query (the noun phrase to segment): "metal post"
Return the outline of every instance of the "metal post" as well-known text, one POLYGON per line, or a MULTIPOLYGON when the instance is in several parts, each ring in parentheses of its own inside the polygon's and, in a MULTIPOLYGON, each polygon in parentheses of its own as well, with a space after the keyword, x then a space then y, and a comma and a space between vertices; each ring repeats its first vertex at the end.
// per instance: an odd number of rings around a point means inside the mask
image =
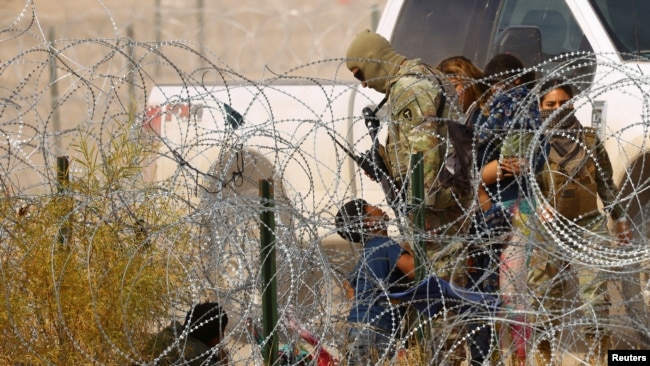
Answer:
POLYGON ((126 27, 126 32, 128 40, 127 54, 129 58, 128 78, 127 76, 128 84, 129 106, 130 107, 129 114, 135 109, 136 105, 136 93, 135 82, 136 78, 135 75, 136 71, 135 60, 134 35, 134 28, 132 23, 126 27))
POLYGON ((424 180, 423 155, 420 151, 411 155, 411 159, 410 163, 411 169, 411 177, 412 211, 412 220, 416 234, 415 238, 415 242, 413 246, 415 257, 415 278, 418 282, 424 279, 426 275, 425 262, 426 264, 426 253, 425 242, 422 236, 425 228, 424 207, 424 180))
MULTIPOLYGON (((204 0, 197 0, 197 23, 198 32, 197 37, 201 55, 205 55, 205 51, 206 47, 205 42, 205 7, 204 0)), ((204 59, 201 57, 199 57, 199 68, 204 68, 204 59)))
POLYGON ((69 181, 69 160, 67 156, 58 156, 56 162, 57 160, 57 181, 58 185, 57 188, 58 192, 62 192, 67 185, 69 181))
POLYGON ((260 230, 261 251, 260 253, 263 290, 262 294, 263 326, 264 339, 266 340, 263 347, 263 356, 267 365, 273 365, 277 364, 278 358, 278 348, 279 350, 277 327, 278 322, 277 299, 275 238, 275 224, 273 208, 274 206, 274 194, 271 180, 259 180, 259 186, 260 194, 262 201, 263 210, 260 217, 261 221, 260 230))
MULTIPOLYGON (((162 40, 162 23, 161 4, 161 0, 155 0, 154 11, 154 28, 155 38, 156 44, 160 44, 162 40)), ((154 64, 154 76, 160 76, 161 71, 160 68, 160 63, 156 62, 154 64)))
MULTIPOLYGON (((424 203, 424 180, 423 155, 420 151, 411 155, 410 165, 411 169, 410 186, 411 184, 411 218, 413 226, 414 238, 413 249, 415 258, 415 280, 417 284, 426 277, 426 244, 423 238, 425 226, 424 203)), ((430 334, 430 325, 419 313, 417 317, 419 325, 417 333, 418 340, 423 344, 427 341, 430 334)))
POLYGON ((50 81, 49 85, 51 102, 50 104, 52 109, 52 128, 54 136, 54 143, 55 151, 58 151, 61 147, 60 139, 57 135, 60 130, 60 118, 58 102, 59 93, 58 90, 57 73, 56 58, 57 54, 54 48, 55 36, 55 32, 53 27, 50 27, 48 32, 49 50, 50 58, 49 56, 50 70, 50 81))
POLYGON ((371 7, 371 30, 376 31, 378 27, 378 24, 380 16, 380 12, 378 6, 374 3, 371 7))
MULTIPOLYGON (((57 160, 57 190, 60 194, 67 188, 69 181, 69 160, 67 156, 58 156, 56 162, 57 160)), ((58 242, 61 244, 66 244, 69 240, 71 228, 67 219, 61 226, 58 233, 58 242)), ((61 202, 68 202, 64 198, 61 202)))

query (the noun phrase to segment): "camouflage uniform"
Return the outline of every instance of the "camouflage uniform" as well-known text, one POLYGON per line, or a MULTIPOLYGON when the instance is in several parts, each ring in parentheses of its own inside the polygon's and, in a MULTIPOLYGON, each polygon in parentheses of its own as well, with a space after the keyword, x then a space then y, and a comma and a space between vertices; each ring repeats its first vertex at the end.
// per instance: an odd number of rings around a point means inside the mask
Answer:
MULTIPOLYGON (((439 186, 438 176, 448 146, 446 142, 447 137, 443 125, 439 126, 435 117, 445 92, 443 86, 444 76, 416 59, 406 61, 391 80, 389 95, 390 122, 386 144, 388 158, 393 174, 400 183, 409 178, 411 154, 422 152, 423 159, 425 202, 429 215, 438 216, 433 221, 427 220, 431 230, 441 231, 447 229, 446 225, 450 224, 462 214, 469 205, 469 197, 462 197, 462 204, 458 204, 459 197, 454 197, 450 190, 439 186)), ((440 118, 458 120, 460 115, 456 99, 447 94, 444 96, 445 104, 440 118)), ((459 234, 460 227, 456 226, 454 230, 447 230, 446 234, 453 235, 459 234)))
MULTIPOLYGON (((625 210, 621 204, 616 201, 616 196, 618 192, 618 188, 613 180, 613 170, 611 162, 602 142, 596 136, 594 151, 597 162, 599 168, 596 172, 595 176, 598 194, 606 208, 611 208, 609 215, 614 221, 625 217, 625 210)), ((607 289, 607 280, 603 271, 594 271, 593 268, 587 268, 577 265, 578 277, 580 292, 580 296, 583 302, 592 306, 595 312, 597 317, 606 317, 609 311, 610 301, 607 289)), ((576 223, 597 235, 589 237, 600 237, 605 238, 609 237, 609 231, 607 227, 607 216, 600 213, 577 220, 576 223)), ((607 248, 609 245, 609 241, 600 244, 607 248)))
MULTIPOLYGON (((419 152, 423 154, 424 183, 426 198, 425 206, 432 206, 440 208, 446 208, 454 205, 451 195, 439 186, 437 180, 438 172, 442 164, 441 148, 446 146, 443 140, 447 136, 437 136, 440 132, 437 125, 437 121, 433 117, 437 115, 439 105, 442 101, 444 92, 442 84, 438 84, 438 78, 444 77, 440 73, 430 69, 417 59, 405 62, 391 81, 389 96, 390 124, 386 144, 389 162, 393 174, 401 181, 408 176, 410 169, 410 159, 412 154, 419 152)), ((441 118, 459 120, 459 107, 452 103, 450 96, 445 96, 446 102, 441 118)))
POLYGON ((390 117, 386 147, 389 165, 396 180, 400 183, 408 179, 411 169, 410 165, 411 155, 418 152, 422 152, 423 160, 425 199, 425 216, 426 228, 446 237, 429 243, 427 250, 430 258, 434 260, 434 269, 439 276, 446 279, 451 279, 451 272, 455 272, 454 279, 460 285, 466 284, 464 270, 451 260, 459 257, 464 246, 460 237, 466 232, 469 219, 465 220, 472 197, 456 197, 451 190, 440 186, 438 177, 448 146, 446 142, 447 136, 443 125, 438 125, 436 118, 440 103, 445 103, 440 118, 458 120, 460 116, 457 100, 450 94, 445 94, 443 84, 448 84, 444 75, 422 63, 419 59, 405 61, 390 82, 388 105, 390 117))
MULTIPOLYGON (((441 163, 440 149, 430 148, 441 144, 440 137, 436 135, 438 131, 436 120, 429 117, 436 116, 439 105, 442 101, 442 86, 434 84, 441 74, 432 72, 427 66, 417 59, 405 62, 392 80, 389 97, 390 122, 386 146, 389 156, 389 162, 393 170, 393 174, 399 178, 406 177, 409 173, 411 153, 422 152, 424 159, 424 185, 429 190, 434 190, 437 185, 436 176, 441 163)), ((458 108, 451 108, 451 103, 446 103, 442 117, 458 119, 458 108)), ((436 196, 427 197, 427 205, 432 206, 436 204, 436 196)), ((443 205, 448 205, 450 199, 445 199, 443 205)))

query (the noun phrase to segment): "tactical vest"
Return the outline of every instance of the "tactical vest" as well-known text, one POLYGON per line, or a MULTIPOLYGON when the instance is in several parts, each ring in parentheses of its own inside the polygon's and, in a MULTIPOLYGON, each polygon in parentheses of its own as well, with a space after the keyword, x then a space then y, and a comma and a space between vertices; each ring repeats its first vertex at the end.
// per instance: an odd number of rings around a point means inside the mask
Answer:
POLYGON ((592 128, 584 128, 585 141, 583 141, 586 154, 582 159, 584 159, 583 168, 578 170, 575 174, 571 175, 560 167, 558 163, 549 157, 542 175, 541 184, 542 192, 547 199, 550 205, 560 214, 566 218, 572 220, 582 217, 588 217, 598 213, 598 199, 596 173, 598 174, 594 160, 596 137, 596 131, 592 128))

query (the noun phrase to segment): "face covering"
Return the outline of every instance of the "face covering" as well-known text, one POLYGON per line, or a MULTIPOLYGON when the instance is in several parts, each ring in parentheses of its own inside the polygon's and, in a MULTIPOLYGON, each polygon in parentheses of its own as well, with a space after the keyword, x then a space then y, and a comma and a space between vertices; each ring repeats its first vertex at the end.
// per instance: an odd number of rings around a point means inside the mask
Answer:
POLYGON ((382 93, 386 93, 390 78, 396 75, 401 63, 407 58, 395 52, 389 42, 382 36, 369 30, 365 30, 357 35, 350 45, 346 53, 346 63, 347 67, 350 71, 356 67, 360 69, 368 87, 382 93))
POLYGON ((553 118, 549 123, 548 128, 551 129, 571 129, 575 127, 574 108, 569 108, 564 106, 558 109, 540 109, 540 116, 545 122, 552 114, 556 114, 553 118))
POLYGON ((584 134, 582 130, 582 126, 575 116, 573 108, 563 107, 559 109, 540 109, 540 115, 545 122, 551 115, 555 113, 547 128, 548 134, 553 137, 550 139, 551 150, 549 154, 549 158, 557 162, 560 167, 566 172, 570 174, 577 174, 580 168, 579 174, 588 174, 585 168, 584 159, 586 156, 586 152, 581 143, 584 139, 584 134))

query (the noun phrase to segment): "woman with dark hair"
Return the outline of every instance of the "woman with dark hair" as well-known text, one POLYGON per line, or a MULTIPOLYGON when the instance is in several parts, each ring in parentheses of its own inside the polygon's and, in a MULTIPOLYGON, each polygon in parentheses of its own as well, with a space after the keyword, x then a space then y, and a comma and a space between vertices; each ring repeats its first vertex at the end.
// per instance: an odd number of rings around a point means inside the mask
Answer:
MULTIPOLYGON (((465 115, 463 124, 473 127, 480 117, 488 96, 489 86, 483 80, 484 72, 470 60, 463 56, 452 56, 441 61, 436 67, 449 77, 449 81, 453 83, 465 115)), ((483 230, 474 221, 470 231, 470 243, 467 269, 468 275, 468 289, 493 295, 499 293, 496 284, 498 282, 497 253, 499 245, 491 242, 481 237, 483 230)), ((492 335, 494 328, 491 321, 477 321, 472 328, 472 337, 470 337, 469 348, 471 357, 470 366, 481 365, 492 355, 492 335)))
MULTIPOLYGON (((572 231, 578 235, 585 235, 588 242, 605 248, 609 246, 608 216, 616 222, 615 229, 620 244, 628 243, 631 237, 624 207, 617 201, 618 189, 613 180, 612 164, 602 142, 593 128, 583 126, 576 117, 572 102, 574 97, 574 88, 563 79, 554 78, 543 83, 540 89, 540 109, 542 117, 547 121, 545 134, 550 146, 545 168, 538 178, 544 199, 542 217, 548 221, 559 220, 586 229, 572 231), (598 197, 603 201, 604 213, 598 207, 598 197)), ((557 256, 547 255, 547 265, 539 268, 532 266, 529 281, 534 282, 536 287, 546 287, 554 297, 544 307, 549 308, 566 298, 562 278, 568 269, 575 271, 578 282, 579 296, 584 305, 584 321, 589 324, 582 331, 601 358, 607 355, 605 347, 609 342, 608 324, 609 310, 609 299, 604 272, 589 266, 582 265, 579 261, 568 263, 557 256)), ((572 239, 563 244, 573 246, 572 239)), ((552 226, 546 224, 546 230, 553 230, 552 226)))
MULTIPOLYGON (((534 82, 534 73, 525 70, 521 61, 511 54, 500 54, 491 59, 484 69, 485 77, 491 84, 491 95, 483 114, 475 126, 477 137, 477 162, 480 179, 478 197, 481 214, 477 218, 485 230, 483 235, 502 242, 498 264, 498 287, 506 316, 509 320, 507 326, 502 328, 502 336, 505 329, 510 329, 509 335, 515 347, 516 364, 523 364, 527 356, 528 342, 532 331, 526 320, 525 311, 530 306, 527 296, 527 269, 530 253, 530 238, 535 235, 534 229, 529 223, 535 210, 530 190, 528 168, 536 171, 542 166, 544 154, 540 154, 542 144, 534 139, 541 124, 537 100, 528 87, 534 82)), ((501 349, 509 356, 509 349, 501 349)))
MULTIPOLYGON (((473 110, 472 106, 477 104, 482 97, 488 91, 488 86, 480 80, 483 78, 483 71, 478 68, 471 60, 463 56, 452 56, 441 61, 437 66, 440 71, 448 76, 450 82, 454 84, 455 89, 458 95, 459 101, 466 116, 473 110)), ((467 117, 466 120, 472 120, 467 117)))
MULTIPOLYGON (((404 307, 388 301, 407 302, 428 319, 435 319, 437 314, 444 309, 463 313, 475 311, 492 313, 497 304, 496 298, 460 288, 432 274, 414 286, 412 282, 415 276, 415 260, 411 251, 390 238, 387 231, 388 217, 384 211, 362 199, 355 199, 344 204, 336 215, 335 223, 338 234, 346 240, 364 245, 360 259, 354 268, 348 280, 353 290, 352 306, 348 316, 349 329, 347 339, 346 365, 367 365, 389 360, 393 356, 395 343, 391 341, 400 336, 404 307)), ((485 352, 480 359, 474 358, 476 354, 472 353, 471 365, 481 365, 485 358, 485 352)))
MULTIPOLYGON (((540 88, 542 95, 540 99, 540 110, 542 113, 544 119, 548 118, 552 112, 566 104, 570 104, 572 99, 574 98, 574 91, 572 87, 562 79, 557 78, 553 78, 544 82, 540 88)), ((572 109, 572 106, 568 107, 572 109)))

